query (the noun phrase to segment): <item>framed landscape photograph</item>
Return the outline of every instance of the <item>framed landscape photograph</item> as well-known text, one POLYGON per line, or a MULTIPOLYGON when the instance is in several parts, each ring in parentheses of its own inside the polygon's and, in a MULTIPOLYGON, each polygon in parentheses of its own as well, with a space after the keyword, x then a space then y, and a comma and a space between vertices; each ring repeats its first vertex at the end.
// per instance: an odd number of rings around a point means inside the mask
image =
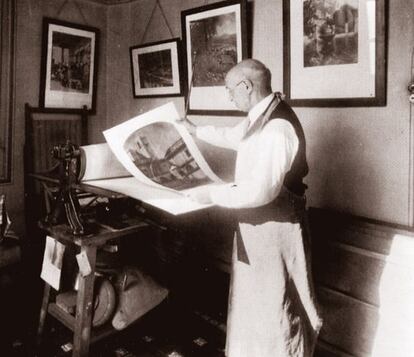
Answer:
POLYGON ((96 106, 97 68, 99 29, 47 18, 43 19, 43 40, 39 106, 43 108, 61 108, 68 112, 81 110, 85 105, 89 112, 95 112, 96 106))
POLYGON ((386 29, 384 0, 283 0, 284 36, 284 91, 291 105, 323 107, 332 106, 384 106, 386 102, 386 29))
POLYGON ((229 69, 247 56, 246 19, 246 5, 244 0, 230 0, 187 10, 181 13, 183 42, 185 47, 187 103, 186 107, 188 114, 237 115, 241 114, 228 98, 225 87, 225 76, 229 69))
POLYGON ((180 74, 180 40, 176 37, 175 39, 151 43, 138 46, 130 47, 130 53, 133 89, 133 94, 135 98, 140 97, 151 97, 174 96, 178 96, 182 95, 182 84, 180 74))

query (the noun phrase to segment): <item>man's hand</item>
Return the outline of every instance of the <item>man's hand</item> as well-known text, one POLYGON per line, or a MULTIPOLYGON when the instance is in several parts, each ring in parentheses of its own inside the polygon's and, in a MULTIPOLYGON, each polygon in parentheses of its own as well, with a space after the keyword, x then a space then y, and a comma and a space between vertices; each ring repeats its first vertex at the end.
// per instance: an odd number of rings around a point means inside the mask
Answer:
POLYGON ((187 195, 190 199, 199 203, 203 204, 207 204, 212 203, 209 191, 209 187, 205 186, 200 186, 190 190, 187 195))
POLYGON ((178 119, 177 123, 184 125, 191 135, 195 135, 196 131, 196 125, 195 125, 187 118, 183 118, 179 120, 178 119))

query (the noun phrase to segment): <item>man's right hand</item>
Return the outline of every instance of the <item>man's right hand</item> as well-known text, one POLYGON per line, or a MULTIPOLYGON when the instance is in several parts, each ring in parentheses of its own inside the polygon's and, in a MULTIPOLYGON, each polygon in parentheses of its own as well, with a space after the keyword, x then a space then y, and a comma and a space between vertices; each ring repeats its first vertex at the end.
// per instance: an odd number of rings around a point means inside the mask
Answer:
POLYGON ((178 122, 180 124, 184 125, 191 135, 195 135, 196 131, 196 125, 191 122, 188 118, 182 118, 176 122, 178 122))

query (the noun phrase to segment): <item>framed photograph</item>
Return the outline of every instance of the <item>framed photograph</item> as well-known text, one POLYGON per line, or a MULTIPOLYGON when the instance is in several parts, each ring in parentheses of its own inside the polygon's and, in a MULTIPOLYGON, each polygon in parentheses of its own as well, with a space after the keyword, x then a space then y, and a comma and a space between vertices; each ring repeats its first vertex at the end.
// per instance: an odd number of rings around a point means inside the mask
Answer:
POLYGON ((386 28, 384 0, 283 0, 284 14, 284 91, 291 105, 323 107, 334 106, 386 106, 386 28))
POLYGON ((133 94, 135 98, 140 97, 151 97, 174 96, 178 96, 182 95, 182 83, 180 75, 180 40, 176 37, 175 39, 151 43, 138 46, 130 47, 130 53, 133 89, 133 94))
POLYGON ((98 45, 99 29, 47 18, 43 19, 43 37, 42 62, 40 88, 40 101, 39 106, 43 108, 61 108, 67 111, 77 111, 86 106, 89 112, 95 112, 96 108, 97 71, 98 63, 98 45))
POLYGON ((192 114, 237 115, 241 114, 228 98, 225 87, 225 76, 229 69, 247 56, 246 19, 246 7, 245 0, 230 0, 187 10, 181 13, 183 42, 185 46, 187 103, 187 113, 192 114))

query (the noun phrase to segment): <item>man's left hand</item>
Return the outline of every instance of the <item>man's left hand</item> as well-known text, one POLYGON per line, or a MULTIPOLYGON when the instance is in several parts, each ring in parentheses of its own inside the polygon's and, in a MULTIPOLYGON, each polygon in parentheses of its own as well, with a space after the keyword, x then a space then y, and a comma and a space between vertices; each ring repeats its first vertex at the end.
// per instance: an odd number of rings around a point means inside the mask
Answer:
POLYGON ((207 204, 212 203, 208 186, 200 186, 190 190, 190 191, 187 195, 190 199, 199 203, 203 204, 207 204))

